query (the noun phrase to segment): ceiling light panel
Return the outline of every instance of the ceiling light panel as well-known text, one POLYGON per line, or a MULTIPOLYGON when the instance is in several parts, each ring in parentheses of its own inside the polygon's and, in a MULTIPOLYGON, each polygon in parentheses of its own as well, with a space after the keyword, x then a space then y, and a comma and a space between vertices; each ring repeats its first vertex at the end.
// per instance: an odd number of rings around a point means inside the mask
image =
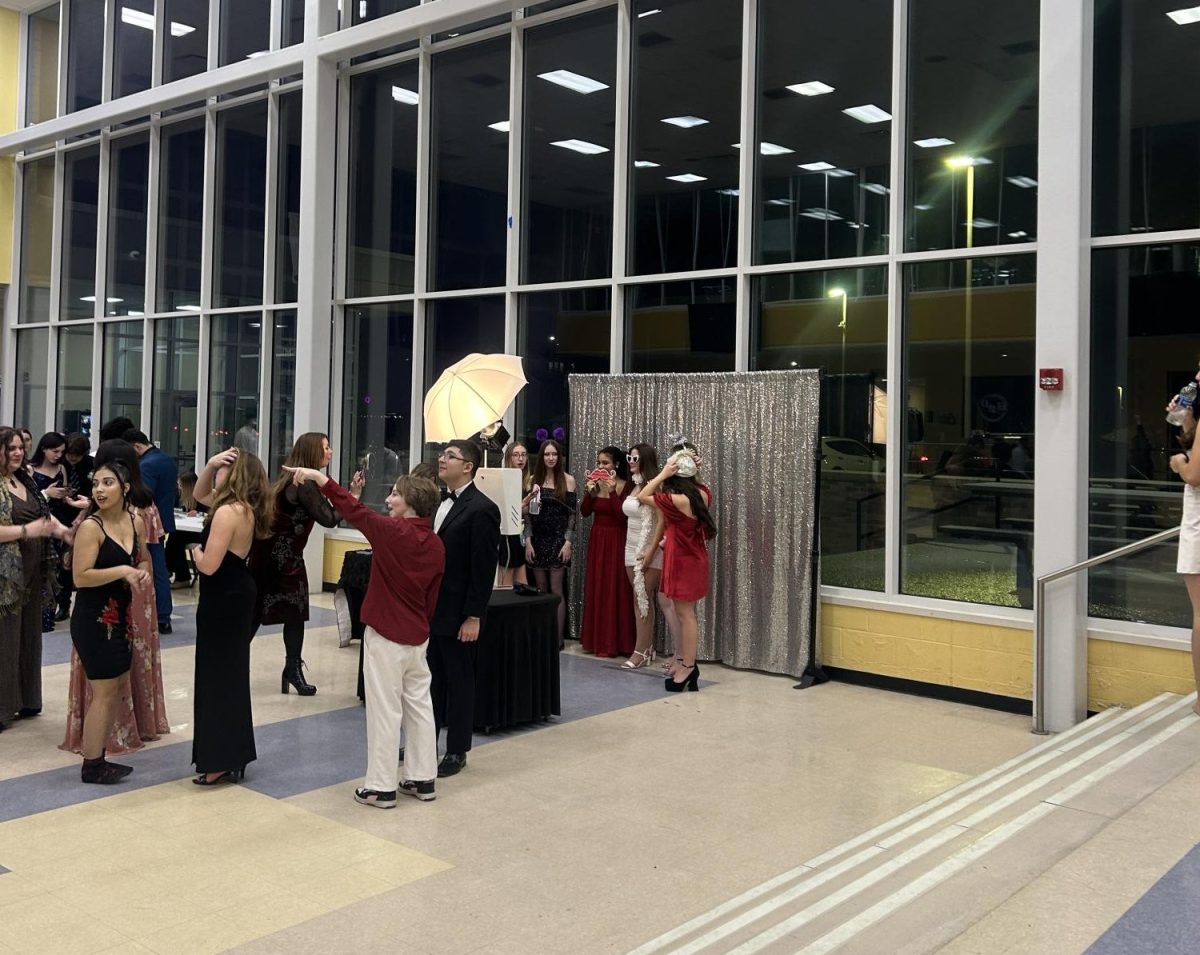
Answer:
POLYGON ((661 164, 646 160, 638 160, 633 163, 636 168, 659 168, 661 164))
POLYGON ((1008 182, 1023 189, 1036 188, 1039 182, 1027 176, 1014 176, 1006 178, 1008 182))
POLYGON ((1180 9, 1173 11, 1167 12, 1167 16, 1178 25, 1187 25, 1200 22, 1200 6, 1196 7, 1180 9))
POLYGON ((404 87, 392 86, 391 94, 394 101, 410 105, 417 105, 419 102, 419 97, 417 93, 404 87))
POLYGON ((789 90, 800 95, 807 96, 814 96, 826 94, 834 92, 835 88, 821 81, 809 81, 803 83, 791 85, 785 87, 789 90))
POLYGON ((933 148, 954 145, 954 141, 943 137, 931 137, 914 141, 915 145, 922 148, 933 148))
POLYGON ((818 161, 803 164, 799 164, 799 168, 812 172, 821 172, 835 170, 837 167, 830 163, 823 161, 818 161))
POLYGON ((702 125, 708 124, 709 120, 700 117, 689 115, 664 118, 661 122, 683 128, 691 128, 702 125))
POLYGON ((589 142, 576 139, 568 139, 570 140, 556 141, 552 142, 551 145, 566 149, 587 155, 595 155, 609 152, 610 151, 607 147, 589 142))
POLYGON ((707 180, 707 177, 702 176, 690 173, 675 175, 665 177, 671 180, 683 183, 693 183, 707 180))
POLYGON ((581 94, 588 94, 609 88, 608 84, 568 70, 562 69, 539 74, 539 78, 581 94))
POLYGON ((492 129, 501 132, 508 133, 510 130, 510 120, 505 120, 487 125, 492 129))
POLYGON ((861 122, 868 124, 880 123, 891 119, 891 114, 871 103, 842 110, 843 113, 861 122))

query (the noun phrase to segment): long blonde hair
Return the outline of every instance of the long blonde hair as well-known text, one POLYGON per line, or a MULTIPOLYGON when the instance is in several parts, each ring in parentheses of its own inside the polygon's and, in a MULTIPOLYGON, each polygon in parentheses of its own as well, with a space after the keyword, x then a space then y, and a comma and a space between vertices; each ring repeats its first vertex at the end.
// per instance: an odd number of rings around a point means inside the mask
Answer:
POLYGON ((227 473, 224 481, 213 495, 210 512, 206 517, 206 524, 211 521, 216 512, 222 505, 241 504, 247 507, 253 515, 255 537, 264 538, 269 536, 274 516, 274 499, 262 461, 252 453, 241 451, 227 473))

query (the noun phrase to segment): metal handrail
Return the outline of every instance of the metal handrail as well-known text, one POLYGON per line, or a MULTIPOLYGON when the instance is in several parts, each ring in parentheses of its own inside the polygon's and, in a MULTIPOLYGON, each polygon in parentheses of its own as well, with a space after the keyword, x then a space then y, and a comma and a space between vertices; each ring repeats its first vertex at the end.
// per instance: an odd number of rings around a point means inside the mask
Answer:
POLYGON ((1123 546, 1037 578, 1035 582, 1034 609, 1034 700, 1033 733, 1046 736, 1045 721, 1045 637, 1044 628, 1045 588, 1047 583, 1069 576, 1079 571, 1101 565, 1121 557, 1132 555, 1174 538, 1181 532, 1178 526, 1123 546))

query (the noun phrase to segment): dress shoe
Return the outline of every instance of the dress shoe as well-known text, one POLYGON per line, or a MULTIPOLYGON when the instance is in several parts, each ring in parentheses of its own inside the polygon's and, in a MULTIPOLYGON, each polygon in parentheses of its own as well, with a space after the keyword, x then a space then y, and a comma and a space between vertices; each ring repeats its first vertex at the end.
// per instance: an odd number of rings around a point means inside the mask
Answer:
POLYGON ((23 719, 31 718, 40 715, 41 711, 41 708, 24 707, 19 710, 17 714, 18 718, 23 719))
POLYGON ((666 691, 671 692, 698 691, 699 668, 696 664, 689 666, 683 664, 677 672, 681 672, 687 669, 691 671, 683 682, 677 682, 670 676, 666 677, 664 682, 666 691))
POLYGON ((171 624, 169 620, 160 620, 158 627, 158 631, 160 635, 168 635, 173 632, 171 624))
POLYGON ((467 762, 467 758, 466 754, 453 754, 447 753, 440 762, 438 768, 438 777, 441 778, 449 777, 457 774, 465 768, 467 762))
POLYGON ((56 622, 62 622, 68 620, 71 614, 70 605, 59 606, 54 618, 56 622))
POLYGON ((294 687, 300 696, 311 696, 316 694, 317 688, 305 679, 302 669, 304 665, 302 660, 293 660, 286 663, 281 676, 281 693, 285 694, 289 693, 289 687, 294 687))

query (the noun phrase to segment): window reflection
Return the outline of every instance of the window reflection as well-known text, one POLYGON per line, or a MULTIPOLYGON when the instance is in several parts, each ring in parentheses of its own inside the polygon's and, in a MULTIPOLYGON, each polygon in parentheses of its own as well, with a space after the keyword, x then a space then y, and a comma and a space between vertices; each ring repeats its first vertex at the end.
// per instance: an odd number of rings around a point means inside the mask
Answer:
POLYGON ((305 0, 283 0, 283 32, 282 43, 284 47, 301 43, 304 39, 305 9, 305 0))
MULTIPOLYGON (((421 0, 345 0, 342 6, 342 22, 352 25, 371 20, 418 6, 421 0)), ((384 57, 404 50, 417 48, 417 40, 412 40, 353 58, 351 62, 356 64, 384 57)))
POLYGON ((95 147, 67 153, 65 157, 62 269, 62 288, 60 315, 63 319, 92 317, 95 309, 96 295, 96 247, 98 220, 99 148, 95 147))
POLYGON ((164 46, 163 81, 168 82, 205 72, 207 65, 208 35, 208 0, 162 0, 166 4, 165 17, 168 27, 163 39, 164 46))
POLYGON ((366 505, 381 511, 385 510, 385 501, 397 477, 409 470, 409 458, 413 355, 413 316, 411 303, 347 308, 345 341, 340 480, 346 484, 357 470, 363 473, 365 483, 362 500, 366 505))
POLYGON ((414 291, 414 280, 417 126, 419 95, 418 67, 414 62, 354 77, 351 82, 351 126, 349 204, 349 245, 347 263, 347 295, 352 296, 373 296, 414 291))
POLYGON ((205 148, 205 126, 202 118, 164 128, 162 135, 162 175, 160 199, 160 254, 157 307, 162 311, 199 310, 201 277, 203 195, 205 148))
POLYGON ((282 311, 267 314, 274 321, 271 352, 272 361, 271 376, 271 444, 269 457, 263 461, 271 477, 278 475, 295 440, 294 410, 296 399, 296 350, 297 316, 295 311, 282 311))
POLYGON ((72 112, 98 105, 102 98, 102 74, 104 45, 101 41, 105 32, 105 3, 101 0, 75 0, 68 4, 68 22, 67 111, 72 112))
POLYGON ((57 398, 55 408, 55 422, 59 430, 66 434, 74 432, 90 433, 92 420, 91 409, 91 395, 93 344, 93 325, 71 326, 61 328, 58 333, 57 398))
POLYGON ((21 216, 20 301, 19 322, 47 321, 49 317, 49 293, 53 239, 55 158, 51 156, 22 166, 22 211, 21 216))
MULTIPOLYGON (((1091 385, 1089 472, 1089 555, 1096 555, 1180 524, 1183 485, 1168 467, 1168 458, 1179 451, 1178 430, 1165 422, 1163 409, 1171 397, 1195 375, 1200 351, 1190 325, 1180 317, 1194 315, 1200 302, 1200 244, 1194 243, 1094 250, 1092 266, 1091 385)), ((1174 572, 1178 543, 1173 542, 1089 571, 1089 611, 1092 616, 1190 628, 1192 616, 1187 594, 1174 572)))
POLYGON ((138 320, 103 324, 103 371, 100 421, 107 421, 119 416, 125 416, 137 422, 141 417, 143 346, 144 322, 138 320))
POLYGON ((301 94, 297 92, 279 97, 278 194, 275 268, 276 274, 276 302, 296 302, 298 291, 298 254, 302 149, 301 137, 302 109, 301 94))
POLYGON ((243 0, 221 0, 219 61, 221 66, 234 63, 270 50, 270 28, 271 4, 263 2, 248 3, 243 0))
POLYGON ((892 0, 870 0, 852 6, 832 0, 801 5, 789 0, 761 0, 759 11, 761 35, 758 87, 757 219, 755 259, 759 264, 887 253, 888 244, 888 195, 891 122, 886 120, 863 125, 844 111, 867 103, 888 112, 891 101, 892 0))
POLYGON ((110 192, 108 248, 105 315, 140 314, 145 311, 146 250, 149 161, 149 140, 145 135, 113 141, 110 157, 110 192))
POLYGON ((154 342, 154 389, 152 405, 152 440, 166 453, 174 459, 180 473, 192 469, 196 462, 196 437, 200 318, 180 317, 155 321, 154 342))
POLYGON ((638 285, 628 290, 629 306, 626 331, 627 372, 693 372, 730 371, 734 369, 736 325, 736 284, 733 279, 718 278, 701 280, 638 285))
POLYGON ((263 292, 263 267, 266 185, 266 138, 267 104, 263 101, 246 106, 223 111, 217 116, 218 162, 216 220, 214 232, 214 307, 224 307, 261 304, 263 292))
POLYGON ((1032 241, 1037 235, 1037 135, 1039 0, 1016 0, 1001 4, 977 0, 924 0, 912 5, 909 26, 909 126, 906 137, 909 189, 906 246, 909 250, 960 248, 1032 241))
POLYGON ((49 329, 41 328, 19 332, 16 337, 16 375, 14 421, 15 427, 27 427, 35 434, 41 433, 45 427, 47 403, 46 385, 48 364, 49 329))
POLYGON ((606 277, 612 273, 612 242, 614 109, 615 101, 616 13, 614 8, 528 31, 525 42, 524 187, 523 276, 525 282, 545 282, 606 277))
POLYGON ((433 286, 436 290, 496 286, 504 284, 508 209, 507 190, 509 103, 509 40, 508 36, 436 55, 433 59, 433 204, 432 215, 433 286))
POLYGON ((48 7, 30 14, 28 20, 28 28, 26 82, 26 125, 51 119, 57 117, 58 87, 58 56, 60 4, 56 3, 48 7))
POLYGON ((1004 606, 1032 607, 1033 501, 1035 366, 1035 258, 1023 256, 966 260, 906 266, 904 311, 906 418, 905 422, 903 540, 900 587, 904 593, 1004 606))
POLYGON ((831 585, 878 591, 885 590, 885 483, 889 391, 886 372, 888 304, 886 267, 802 272, 754 278, 756 306, 753 318, 753 370, 781 370, 819 368, 825 370, 820 421, 821 446, 821 545, 823 582, 831 585))
POLYGON ((261 351, 261 313, 215 315, 211 319, 207 456, 232 447, 261 456, 263 452, 260 441, 259 414, 259 386, 261 351))
POLYGON ((641 275, 732 266, 737 262, 737 237, 740 121, 741 5, 720 0, 682 0, 668 5, 647 0, 637 0, 633 51, 630 250, 632 271, 641 275))
POLYGON ((114 23, 113 66, 113 97, 120 97, 150 88, 155 20, 155 0, 122 0, 114 23))

